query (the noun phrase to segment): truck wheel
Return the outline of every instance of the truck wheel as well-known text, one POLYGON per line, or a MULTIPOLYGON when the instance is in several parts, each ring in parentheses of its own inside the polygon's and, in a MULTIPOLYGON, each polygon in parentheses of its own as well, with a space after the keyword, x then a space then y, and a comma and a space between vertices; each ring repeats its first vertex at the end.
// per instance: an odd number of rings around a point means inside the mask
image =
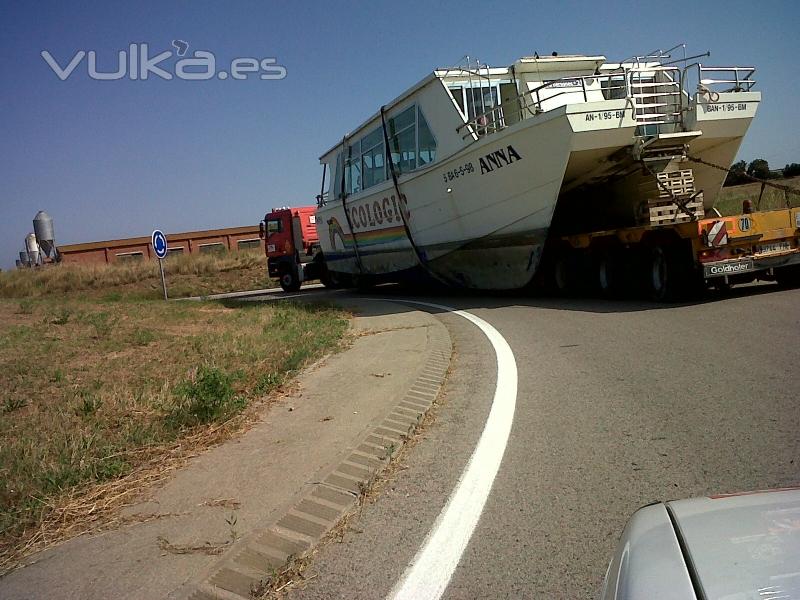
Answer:
POLYGON ((621 296, 622 284, 622 270, 621 257, 616 253, 606 252, 601 255, 595 263, 596 283, 597 289, 602 297, 607 298, 615 298, 621 296))
POLYGON ((671 269, 668 261, 667 254, 664 249, 660 247, 656 247, 651 252, 649 268, 646 273, 649 277, 648 282, 648 288, 650 297, 654 300, 660 302, 668 301, 671 299, 673 286, 671 269))
POLYGON ((673 302, 687 300, 700 290, 701 281, 694 273, 688 257, 682 257, 678 247, 670 247, 656 246, 651 251, 647 275, 649 294, 652 300, 659 302, 673 302))
POLYGON ((294 270, 288 270, 283 273, 280 278, 280 285, 282 289, 286 292, 295 292, 299 290, 301 286, 301 281, 300 283, 299 278, 294 270))

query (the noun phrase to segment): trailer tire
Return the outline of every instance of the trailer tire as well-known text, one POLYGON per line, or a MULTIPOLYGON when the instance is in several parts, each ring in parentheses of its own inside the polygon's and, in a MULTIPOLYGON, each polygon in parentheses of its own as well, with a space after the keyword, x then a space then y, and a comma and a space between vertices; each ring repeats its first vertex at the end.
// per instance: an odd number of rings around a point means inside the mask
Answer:
POLYGON ((595 280, 596 288, 600 295, 605 298, 616 298, 622 296, 623 284, 623 269, 622 258, 618 252, 603 252, 597 259, 595 263, 595 280))
POLYGON ((280 277, 280 285, 284 292, 296 292, 301 288, 301 283, 295 269, 290 269, 283 272, 280 277))
POLYGON ((659 302, 676 302, 690 299, 700 291, 702 281, 693 270, 693 266, 688 256, 681 253, 681 247, 676 245, 668 245, 666 246, 656 246, 651 249, 649 264, 647 268, 647 279, 649 295, 652 300, 659 302))

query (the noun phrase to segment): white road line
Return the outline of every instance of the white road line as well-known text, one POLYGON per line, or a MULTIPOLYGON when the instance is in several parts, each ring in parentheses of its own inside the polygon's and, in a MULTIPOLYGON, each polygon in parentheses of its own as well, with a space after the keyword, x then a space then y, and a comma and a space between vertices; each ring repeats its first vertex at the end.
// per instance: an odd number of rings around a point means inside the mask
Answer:
POLYGON ((442 596, 478 522, 503 457, 513 422, 517 392, 517 369, 514 354, 505 339, 491 324, 468 312, 441 305, 417 301, 386 298, 381 300, 421 305, 453 313, 467 319, 481 329, 493 346, 497 361, 497 382, 491 409, 479 441, 457 484, 420 549, 388 596, 392 600, 437 600, 442 596))

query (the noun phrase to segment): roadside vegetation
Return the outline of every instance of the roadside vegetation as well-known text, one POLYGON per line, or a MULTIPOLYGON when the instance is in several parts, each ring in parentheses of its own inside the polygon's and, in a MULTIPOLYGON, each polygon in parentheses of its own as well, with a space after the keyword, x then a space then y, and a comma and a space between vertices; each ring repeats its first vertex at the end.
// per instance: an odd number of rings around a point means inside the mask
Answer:
POLYGON ((723 187, 721 192, 715 204, 715 208, 724 216, 742 213, 742 202, 746 199, 753 200, 755 210, 768 210, 784 208, 788 206, 793 207, 800 206, 800 176, 786 179, 775 179, 774 183, 796 189, 799 193, 788 193, 778 189, 767 186, 761 195, 761 183, 755 182, 723 187), (759 194, 761 198, 759 203, 759 194))
MULTIPOLYGON (((157 261, 128 261, 109 264, 57 264, 46 268, 14 270, 0 273, 0 297, 32 297, 67 294, 78 292, 96 298, 161 298, 163 294, 157 261)), ((174 298, 273 287, 278 283, 268 278, 266 272, 266 259, 261 251, 239 251, 224 253, 177 256, 168 258, 164 261, 169 297, 174 298)))
POLYGON ((258 408, 301 368, 339 346, 347 327, 347 314, 326 305, 240 302, 169 302, 135 299, 108 292, 108 277, 128 285, 145 271, 145 265, 133 265, 122 273, 101 270, 80 272, 80 284, 64 275, 43 277, 47 284, 72 293, 39 293, 39 284, 3 279, 3 296, 13 289, 38 290, 30 295, 0 301, 0 574, 25 554, 87 530, 133 498, 143 485, 160 480, 191 453, 222 440, 243 427, 258 408), (107 282, 102 285, 91 279, 91 273, 107 282), (96 298, 85 298, 81 284, 96 298))

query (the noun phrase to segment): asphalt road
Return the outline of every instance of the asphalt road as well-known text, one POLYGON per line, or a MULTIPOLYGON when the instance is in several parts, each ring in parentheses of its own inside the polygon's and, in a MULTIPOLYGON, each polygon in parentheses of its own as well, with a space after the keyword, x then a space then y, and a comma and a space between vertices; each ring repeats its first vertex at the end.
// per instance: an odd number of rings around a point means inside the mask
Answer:
MULTIPOLYGON (((442 296, 426 300, 467 310, 495 326, 512 348, 518 369, 518 392, 512 429, 500 468, 476 528, 443 598, 595 598, 611 553, 630 514, 651 501, 799 484, 800 476, 800 290, 782 291, 766 285, 745 288, 707 302, 675 306, 582 299, 547 300, 522 297, 442 296)), ((438 314, 452 334, 455 350, 452 372, 433 421, 380 492, 339 542, 321 548, 306 571, 307 586, 290 592, 290 598, 386 598, 420 548, 474 450, 490 411, 497 370, 491 344, 475 326, 450 312, 438 314)), ((383 287, 379 296, 393 293, 383 287)))

